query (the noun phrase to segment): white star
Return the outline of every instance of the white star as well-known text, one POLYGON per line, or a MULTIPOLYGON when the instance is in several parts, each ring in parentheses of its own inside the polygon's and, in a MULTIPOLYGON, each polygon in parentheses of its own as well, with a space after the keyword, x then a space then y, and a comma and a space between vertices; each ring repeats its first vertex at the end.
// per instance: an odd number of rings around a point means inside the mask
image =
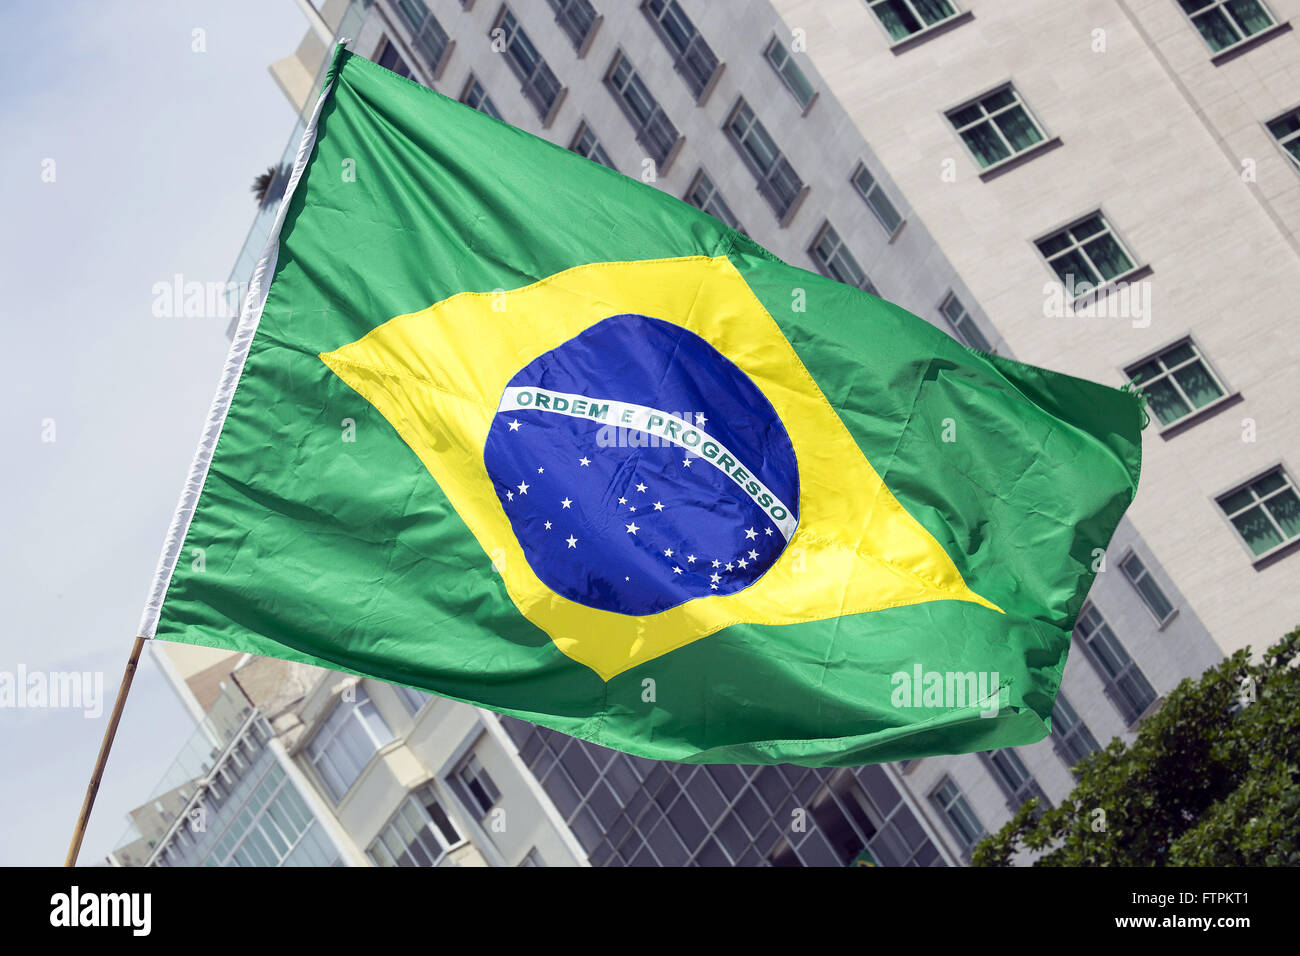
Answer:
POLYGON ((734 566, 730 561, 725 565, 725 569, 728 571, 734 570, 734 566))
POLYGON ((681 574, 683 573, 681 568, 677 566, 676 565, 673 569, 674 574, 681 574))
POLYGON ((576 547, 577 540, 574 536, 570 535, 566 540, 568 544, 568 547, 572 549, 576 547))
POLYGON ((716 583, 712 583, 711 582, 710 587, 713 591, 717 589, 717 585, 716 583))
POLYGON ((544 472, 544 467, 540 467, 536 470, 538 474, 543 474, 544 472))
POLYGON ((683 462, 683 466, 688 468, 690 467, 692 463, 690 459, 684 459, 683 462))
POLYGON ((566 498, 561 501, 562 508, 567 509, 571 506, 571 499, 566 498))
POLYGON ((720 575, 715 573, 710 575, 710 579, 712 582, 716 582, 720 581, 720 575))
POLYGON ((752 550, 748 552, 748 554, 750 559, 756 560, 758 556, 756 551, 752 550))
POLYGON ((636 491, 644 493, 646 490, 646 485, 642 483, 638 483, 636 486, 636 491))
POLYGON ((630 577, 626 576, 625 577, 625 581, 630 581, 630 577))
POLYGON ((509 430, 513 432, 518 430, 521 423, 516 420, 512 420, 512 421, 508 423, 509 427, 509 430))
POLYGON ((695 424, 698 426, 702 426, 706 424, 708 419, 703 413, 697 412, 695 415, 695 424))
POLYGON ((545 523, 544 521, 544 528, 549 531, 552 527, 552 523, 550 521, 546 521, 545 523))
POLYGON ((515 494, 511 491, 507 491, 507 500, 512 502, 514 495, 515 494))
POLYGON ((673 551, 670 547, 663 552, 666 557, 670 557, 673 555, 673 551))
POLYGON ((745 533, 747 539, 754 539, 757 535, 756 531, 752 528, 748 528, 745 533))
POLYGON ((526 494, 529 486, 526 482, 522 482, 518 487, 520 494, 526 494))
POLYGON ((618 498, 618 502, 621 506, 626 504, 626 498, 622 497, 618 498))
POLYGON ((663 511, 663 506, 661 502, 654 502, 654 511, 663 511))
POLYGON ((712 561, 712 567, 716 568, 721 566, 719 561, 715 559, 715 560, 712 561))
POLYGON ((635 522, 626 525, 627 533, 634 534, 634 536, 639 529, 635 522))
POLYGON ((693 563, 696 561, 696 557, 694 555, 690 555, 687 557, 688 563, 693 563))
POLYGON ((585 456, 579 460, 580 466, 586 467, 590 465, 590 460, 585 456))
POLYGON ((743 558, 738 560, 739 567, 744 568, 748 567, 748 562, 743 558))
POLYGON ((765 528, 765 534, 769 536, 772 534, 772 530, 770 527, 766 527, 768 528, 765 528))
POLYGON ((636 506, 629 506, 629 508, 630 512, 634 512, 637 510, 636 506))

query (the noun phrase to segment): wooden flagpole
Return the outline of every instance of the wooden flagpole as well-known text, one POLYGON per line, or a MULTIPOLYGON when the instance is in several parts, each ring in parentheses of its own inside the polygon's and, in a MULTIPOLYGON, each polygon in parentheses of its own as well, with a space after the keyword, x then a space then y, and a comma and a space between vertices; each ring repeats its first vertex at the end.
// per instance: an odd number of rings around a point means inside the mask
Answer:
POLYGON ((134 641, 122 680, 87 789, 65 862, 66 867, 75 866, 88 821, 101 781, 108 757, 145 641, 144 637, 137 636, 134 641))

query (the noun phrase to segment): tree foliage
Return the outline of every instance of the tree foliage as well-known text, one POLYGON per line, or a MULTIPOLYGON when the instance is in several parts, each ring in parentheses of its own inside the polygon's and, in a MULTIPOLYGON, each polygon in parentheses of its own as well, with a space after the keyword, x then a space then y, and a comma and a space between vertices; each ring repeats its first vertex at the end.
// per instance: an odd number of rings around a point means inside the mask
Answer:
POLYGON ((1141 727, 1131 745, 1117 739, 1078 764, 1076 788, 1059 807, 1043 810, 1032 799, 997 833, 983 840, 972 853, 972 866, 1006 866, 1024 849, 1038 854, 1034 866, 1154 866, 1158 865, 1249 866, 1300 866, 1300 669, 1293 663, 1300 650, 1300 627, 1269 649, 1258 664, 1250 661, 1249 648, 1235 653, 1194 680, 1185 678, 1141 727))

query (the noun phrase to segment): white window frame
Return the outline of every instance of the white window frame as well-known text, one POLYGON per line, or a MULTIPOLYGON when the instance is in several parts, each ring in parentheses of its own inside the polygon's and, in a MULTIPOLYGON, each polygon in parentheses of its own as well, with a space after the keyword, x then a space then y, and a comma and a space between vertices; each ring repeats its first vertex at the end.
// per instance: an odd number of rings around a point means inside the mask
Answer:
POLYGON ((1155 362, 1162 368, 1161 373, 1134 387, 1141 390, 1158 381, 1168 380, 1189 409, 1188 413, 1167 423, 1160 422, 1157 416, 1151 416, 1155 421, 1160 432, 1182 428, 1211 410, 1234 398, 1236 393, 1231 390, 1192 336, 1184 336, 1126 365, 1123 371, 1128 381, 1133 382, 1135 370, 1148 363, 1155 362), (1197 408, 1173 374, 1178 371, 1191 365, 1197 361, 1219 388, 1221 393, 1219 397, 1197 408), (1170 367, 1162 360, 1164 355, 1183 346, 1191 347, 1194 356, 1170 367))
POLYGON ((1155 578, 1144 560, 1132 549, 1128 549, 1116 563, 1123 575, 1137 593, 1143 604, 1158 624, 1162 628, 1178 614, 1178 607, 1169 598, 1164 589, 1155 578), (1145 579, 1149 579, 1151 584, 1159 593, 1164 602, 1170 607, 1168 613, 1161 617, 1151 605, 1147 595, 1142 591, 1139 585, 1145 579), (1140 573, 1132 573, 1127 565, 1134 560, 1142 567, 1140 573))
POLYGON ((877 177, 873 175, 864 162, 859 161, 849 179, 857 194, 862 198, 886 232, 891 243, 901 231, 906 223, 906 218, 889 196, 877 177), (892 228, 877 208, 877 202, 883 202, 892 210, 898 221, 892 228), (859 180, 863 176, 871 181, 870 187, 864 190, 859 180), (878 196, 878 200, 873 200, 872 196, 878 196))
POLYGON ((915 20, 921 25, 919 29, 899 38, 893 38, 876 8, 885 4, 890 0, 864 0, 870 15, 882 32, 891 47, 909 44, 932 31, 944 28, 967 12, 954 0, 948 0, 954 11, 951 15, 931 24, 925 24, 924 19, 909 0, 897 0, 906 6, 915 20))
POLYGON ((1236 17, 1225 0, 1203 0, 1202 5, 1196 11, 1189 13, 1178 0, 1173 1, 1214 58, 1232 51, 1278 27, 1279 22, 1275 13, 1264 0, 1255 0, 1271 20, 1270 24, 1253 33, 1246 34, 1242 25, 1237 22, 1236 17), (1219 8, 1230 24, 1241 36, 1237 41, 1218 50, 1214 50, 1196 24, 1196 18, 1210 12, 1212 8, 1219 8))
MULTIPOLYGON (((429 780, 407 793, 394 811, 380 828, 366 849, 366 854, 376 866, 398 865, 390 849, 381 842, 383 834, 395 825, 402 813, 403 807, 409 803, 422 820, 423 827, 432 834, 435 842, 441 850, 430 866, 437 866, 453 851, 467 844, 468 840, 447 809, 446 802, 433 785, 433 781, 429 780), (439 806, 458 836, 457 842, 449 842, 439 828, 419 796, 420 792, 427 789, 430 796, 439 806), (382 846, 385 854, 393 860, 392 864, 386 864, 378 858, 375 850, 376 846, 382 846)), ((403 817, 403 822, 410 824, 403 817)))
POLYGON ((504 122, 503 116, 483 84, 472 71, 468 76, 458 101, 464 105, 497 120, 504 122), (469 101, 476 88, 480 95, 479 104, 474 104, 469 101), (484 110, 483 106, 489 107, 484 110))
POLYGON ((777 35, 773 34, 764 48, 763 57, 773 70, 799 106, 802 114, 806 115, 818 98, 819 92, 795 59, 793 54, 777 35), (801 98, 792 81, 785 71, 791 70, 800 77, 807 86, 809 95, 806 101, 801 98), (779 52, 782 58, 779 65, 774 53, 779 52))
POLYGON ((585 119, 580 121, 567 149, 572 152, 607 168, 617 171, 612 159, 589 123, 585 119), (585 134, 590 136, 592 145, 589 152, 583 152, 580 145, 585 134), (595 156, 598 151, 603 159, 595 156))
POLYGON ((1300 104, 1279 113, 1263 123, 1266 132, 1292 168, 1300 175, 1300 157, 1294 155, 1286 148, 1286 144, 1295 141, 1300 143, 1300 125, 1298 125, 1296 130, 1280 138, 1272 130, 1270 124, 1294 115, 1300 124, 1300 104))
POLYGON ((1044 232, 1031 240, 1034 249, 1045 265, 1052 279, 1064 287, 1064 281, 1057 273, 1051 262, 1076 248, 1096 273, 1101 282, 1081 291, 1077 281, 1075 287, 1074 302, 1101 295, 1143 271, 1146 267, 1112 223, 1111 219, 1102 207, 1098 206, 1083 215, 1074 217, 1067 222, 1044 232), (1109 279, 1102 278, 1101 273, 1083 248, 1084 243, 1090 242, 1103 233, 1108 233, 1119 246, 1130 262, 1130 268, 1109 279), (1072 234, 1074 228, 1094 217, 1100 218, 1103 224, 1103 232, 1091 234, 1081 241, 1074 238, 1072 234), (1040 243, 1066 232, 1071 232, 1071 245, 1048 255, 1041 250, 1040 243))
POLYGON ((1253 476, 1214 496, 1215 505, 1250 558, 1253 564, 1258 565, 1296 546, 1300 539, 1300 534, 1287 537, 1284 530, 1264 505, 1268 499, 1288 489, 1300 497, 1300 489, 1287 466, 1279 461, 1257 472, 1253 476), (1282 539, 1277 545, 1257 555, 1233 522, 1232 518, 1259 507, 1282 539), (1280 473, 1285 482, 1283 486, 1260 497, 1251 486, 1275 473, 1280 473), (1254 500, 1249 504, 1230 513, 1223 505, 1224 500, 1248 489, 1254 500))
POLYGON ((351 701, 343 700, 341 696, 323 719, 321 725, 303 747, 303 754, 312 771, 321 782, 323 791, 338 805, 351 792, 379 752, 396 738, 388 724, 370 696, 359 682, 351 686, 355 689, 355 699, 351 701), (340 793, 336 794, 330 781, 320 769, 319 765, 325 752, 339 737, 342 730, 350 720, 355 720, 374 746, 370 756, 340 793), (364 704, 369 705, 388 732, 388 740, 379 739, 369 723, 357 713, 364 704), (340 707, 350 708, 345 718, 329 732, 329 739, 322 739, 328 728, 328 724, 340 707))
POLYGON ((964 101, 960 104, 944 111, 945 117, 982 177, 1044 146, 1053 138, 1012 81, 1007 81, 964 101), (987 166, 981 165, 978 157, 963 136, 963 132, 985 124, 989 125, 1008 151, 1008 155, 987 166), (999 115, 1011 111, 1017 107, 1022 110, 1040 137, 1037 141, 1019 150, 1014 148, 994 119, 999 115), (990 111, 982 102, 1002 92, 1010 92, 1015 102, 990 111), (980 119, 958 126, 954 114, 974 107, 981 111, 980 119))
POLYGON ((867 273, 849 249, 843 238, 828 220, 824 220, 814 237, 808 248, 808 252, 821 274, 830 279, 878 296, 879 292, 867 273), (829 271, 829 261, 841 254, 846 257, 855 269, 862 275, 864 284, 850 283, 836 277, 829 271), (822 258, 818 253, 818 246, 827 238, 833 239, 834 243, 831 255, 822 258))
POLYGON ((958 340, 969 347, 981 351, 996 354, 996 350, 972 315, 954 291, 950 289, 939 304, 938 310, 955 334, 958 340), (961 313, 959 318, 954 319, 949 312, 948 306, 951 302, 961 313), (983 340, 983 346, 978 342, 971 341, 971 333, 983 340))
POLYGON ((696 172, 683 196, 683 200, 717 219, 728 227, 744 233, 743 227, 726 201, 716 183, 702 166, 696 172), (696 205, 690 198, 701 186, 707 186, 709 196, 703 205, 696 205), (714 203, 724 215, 719 215, 707 207, 714 203))
POLYGON ((929 794, 931 805, 937 809, 957 843, 962 856, 967 859, 976 845, 988 835, 988 831, 951 775, 945 773, 931 790, 929 794), (971 819, 967 822, 973 822, 980 832, 968 841, 967 837, 955 824, 950 811, 959 801, 971 819), (945 799, 939 794, 946 786, 951 788, 951 798, 945 799))

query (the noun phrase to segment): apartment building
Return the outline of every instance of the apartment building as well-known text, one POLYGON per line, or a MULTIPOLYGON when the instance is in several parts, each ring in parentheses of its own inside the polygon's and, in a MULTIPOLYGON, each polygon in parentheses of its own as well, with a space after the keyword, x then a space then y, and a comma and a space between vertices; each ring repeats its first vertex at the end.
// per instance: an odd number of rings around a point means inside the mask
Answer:
MULTIPOLYGON (((1300 542, 1300 433, 1289 372, 1300 364, 1293 290, 1300 278, 1300 49, 1289 19, 1300 10, 1297 0, 1100 0, 1068 5, 1016 0, 758 0, 742 4, 679 0, 332 0, 309 10, 309 31, 298 51, 271 69, 300 114, 311 104, 333 37, 398 73, 688 201, 746 233, 785 260, 891 299, 969 345, 1119 386, 1134 380, 1149 397, 1142 489, 1110 547, 1080 618, 1048 739, 1027 747, 848 770, 681 766, 640 760, 445 700, 422 706, 408 726, 380 684, 360 682, 415 760, 382 787, 364 781, 388 760, 380 743, 339 799, 309 766, 302 774, 355 846, 340 862, 391 862, 368 851, 380 826, 427 784, 484 862, 514 864, 523 842, 495 852, 476 812, 521 801, 555 833, 530 848, 532 862, 634 865, 961 865, 975 843, 1033 795, 1056 803, 1074 786, 1070 766, 1114 736, 1129 738, 1172 688, 1243 645, 1260 647, 1300 622, 1294 585, 1300 542), (456 750, 471 735, 494 784, 478 793, 453 787, 456 750)), ((323 675, 304 701, 300 745, 305 749, 341 699, 337 675, 323 675)), ((248 278, 274 209, 259 212, 232 279, 248 278)))

